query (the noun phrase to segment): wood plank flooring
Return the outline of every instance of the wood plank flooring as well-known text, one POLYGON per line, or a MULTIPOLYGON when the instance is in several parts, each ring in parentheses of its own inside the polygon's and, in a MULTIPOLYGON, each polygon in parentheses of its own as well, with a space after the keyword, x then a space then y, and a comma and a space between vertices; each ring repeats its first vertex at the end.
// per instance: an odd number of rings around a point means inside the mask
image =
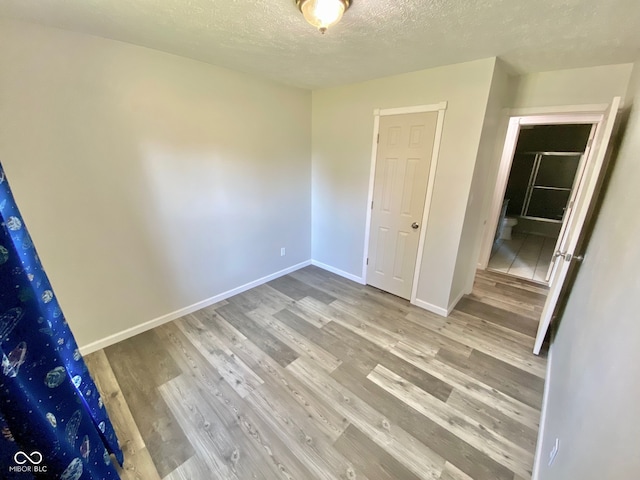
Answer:
POLYGON ((122 479, 205 480, 215 479, 476 480, 517 480, 531 477, 547 359, 531 354, 539 314, 547 290, 539 285, 488 272, 478 272, 473 293, 465 297, 447 319, 437 316, 372 287, 363 286, 314 267, 308 267, 90 355, 85 359, 103 396, 126 455, 122 479))

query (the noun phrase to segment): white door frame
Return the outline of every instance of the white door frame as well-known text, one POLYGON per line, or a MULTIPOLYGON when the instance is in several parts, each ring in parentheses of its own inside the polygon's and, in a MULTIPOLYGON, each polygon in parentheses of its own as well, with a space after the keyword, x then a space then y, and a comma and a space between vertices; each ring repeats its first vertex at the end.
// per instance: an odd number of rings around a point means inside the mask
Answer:
POLYGON ((596 124, 597 129, 603 118, 607 105, 586 106, 512 110, 509 120, 504 146, 501 157, 490 210, 483 235, 482 244, 478 265, 480 269, 487 269, 504 197, 521 126, 530 125, 561 124, 596 124))
POLYGON ((366 285, 367 275, 367 260, 369 252, 369 245, 373 197, 374 193, 374 183, 377 157, 380 116, 430 112, 438 112, 434 141, 422 220, 420 232, 416 264, 414 272, 410 303, 414 304, 416 300, 418 280, 423 251, 436 172, 444 121, 444 114, 447 107, 447 101, 435 104, 383 109, 374 109, 374 122, 368 196, 366 207, 366 216, 364 242, 364 252, 362 264, 362 279, 366 285))
POLYGON ((607 162, 607 157, 610 150, 611 142, 621 102, 621 97, 614 97, 609 108, 603 115, 603 120, 597 125, 596 138, 588 162, 588 170, 580 183, 576 196, 576 205, 569 215, 567 230, 562 240, 560 248, 555 254, 554 262, 562 265, 554 267, 549 284, 549 291, 541 315, 534 346, 533 353, 538 355, 551 322, 570 269, 572 259, 578 259, 576 249, 582 237, 582 232, 589 215, 592 211, 593 202, 597 201, 607 162))
MULTIPOLYGON (((584 152, 581 157, 577 171, 573 181, 569 201, 563 217, 563 220, 559 234, 553 249, 554 253, 559 250, 567 229, 569 220, 574 207, 576 198, 587 168, 588 161, 591 159, 591 152, 595 135, 600 124, 594 122, 590 132, 587 145, 584 152)), ((555 257, 553 257, 545 277, 545 282, 548 283, 552 275, 554 268, 556 268, 559 262, 555 261, 555 257)))

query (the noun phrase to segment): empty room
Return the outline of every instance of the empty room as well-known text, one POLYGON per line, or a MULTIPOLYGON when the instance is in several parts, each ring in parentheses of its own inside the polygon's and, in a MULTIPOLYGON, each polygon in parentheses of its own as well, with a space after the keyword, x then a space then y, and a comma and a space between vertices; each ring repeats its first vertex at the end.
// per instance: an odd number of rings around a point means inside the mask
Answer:
POLYGON ((566 0, 465 2, 414 0, 1 0, 0 17, 0 478, 83 480, 339 479, 352 480, 623 480, 640 478, 640 378, 637 374, 640 300, 640 220, 630 211, 640 204, 640 3, 634 0, 566 0))

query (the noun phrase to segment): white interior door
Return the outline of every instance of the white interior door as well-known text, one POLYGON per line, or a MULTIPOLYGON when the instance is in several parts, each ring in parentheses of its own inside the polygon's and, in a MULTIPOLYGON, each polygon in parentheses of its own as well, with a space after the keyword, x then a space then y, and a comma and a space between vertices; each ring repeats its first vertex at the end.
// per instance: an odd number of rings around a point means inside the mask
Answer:
MULTIPOLYGON (((554 252, 560 251, 565 239, 567 232, 568 221, 571 217, 571 212, 573 211, 576 201, 576 197, 578 190, 578 186, 583 182, 587 162, 591 157, 592 146, 593 144, 597 126, 593 125, 590 134, 584 154, 583 154, 573 183, 570 197, 564 214, 560 232, 554 247, 554 252)), ((545 278, 545 282, 549 282, 553 272, 558 266, 559 262, 555 261, 556 257, 554 257, 549 265, 547 273, 545 278)))
POLYGON ((548 294, 541 316, 534 346, 534 353, 538 355, 554 314, 572 262, 576 257, 576 249, 595 194, 596 194, 600 185, 603 172, 603 167, 620 103, 620 97, 615 97, 612 103, 599 124, 592 149, 580 182, 577 188, 573 208, 569 214, 560 244, 554 255, 548 294))
POLYGON ((438 111, 381 116, 379 126, 379 136, 376 162, 368 256, 367 283, 406 299, 410 299, 417 256, 419 237, 436 131, 438 111))

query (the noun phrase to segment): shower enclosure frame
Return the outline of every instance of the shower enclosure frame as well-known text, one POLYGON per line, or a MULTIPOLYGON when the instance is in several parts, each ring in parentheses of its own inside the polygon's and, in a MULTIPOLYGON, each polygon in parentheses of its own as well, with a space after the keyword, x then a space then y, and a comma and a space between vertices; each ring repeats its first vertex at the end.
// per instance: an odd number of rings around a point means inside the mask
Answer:
MULTIPOLYGON (((574 184, 577 184, 583 174, 591 153, 591 148, 594 136, 598 126, 602 120, 603 111, 606 109, 607 105, 584 105, 586 106, 569 107, 564 111, 553 112, 546 109, 540 109, 541 111, 530 110, 522 112, 515 110, 509 113, 505 127, 506 133, 497 173, 495 186, 492 196, 490 211, 486 221, 478 262, 478 269, 487 269, 492 249, 494 234, 498 226, 501 206, 506 191, 509 175, 514 157, 521 127, 539 125, 586 124, 593 125, 586 148, 582 156, 574 184)), ((568 215, 564 215, 559 239, 562 237, 568 215)), ((571 208, 575 193, 575 189, 573 187, 567 209, 571 208)))
POLYGON ((536 188, 557 191, 568 192, 569 196, 567 200, 567 204, 571 202, 571 198, 575 190, 576 180, 581 177, 584 167, 584 152, 521 152, 524 154, 535 155, 534 163, 527 188, 523 205, 519 216, 527 219, 544 222, 557 223, 562 223, 564 218, 564 211, 566 211, 566 204, 563 210, 562 218, 560 219, 532 215, 529 211, 531 200, 536 188), (546 157, 580 157, 572 178, 572 185, 569 187, 543 186, 536 183, 542 161, 546 157))

